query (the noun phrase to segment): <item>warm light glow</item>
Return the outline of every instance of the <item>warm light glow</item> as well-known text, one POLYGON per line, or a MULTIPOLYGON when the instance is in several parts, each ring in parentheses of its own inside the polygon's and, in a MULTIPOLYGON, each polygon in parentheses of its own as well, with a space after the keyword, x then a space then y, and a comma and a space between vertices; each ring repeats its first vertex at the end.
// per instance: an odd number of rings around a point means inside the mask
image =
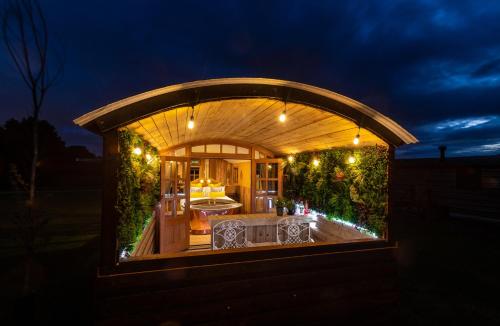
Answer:
POLYGON ((294 157, 291 155, 288 156, 288 161, 289 163, 293 163, 294 161, 294 157))
POLYGON ((147 161, 151 161, 152 160, 152 156, 148 153, 147 155, 146 153, 146 159, 147 161))
POLYGON ((202 179, 201 178, 200 183, 204 183, 204 180, 202 179))
POLYGON ((193 129, 194 127, 194 118, 192 115, 188 123, 188 127, 189 129, 193 129))
POLYGON ((267 169, 272 169, 272 167, 269 163, 267 167, 269 168, 267 169))
POLYGON ((353 140, 354 145, 358 145, 360 140, 360 135, 358 134, 353 140))
POLYGON ((280 122, 285 122, 286 118, 286 112, 284 111, 280 114, 279 119, 280 122))
POLYGON ((318 165, 319 167, 319 163, 320 163, 318 159, 314 159, 313 161, 313 165, 317 167, 318 165))
POLYGON ((209 185, 211 183, 211 179, 208 179, 207 182, 209 185))
POLYGON ((349 155, 348 161, 351 165, 352 164, 356 162, 356 158, 352 155, 350 157, 349 155))
POLYGON ((141 148, 137 147, 135 149, 134 147, 133 153, 137 155, 141 155, 142 153, 142 152, 141 148))

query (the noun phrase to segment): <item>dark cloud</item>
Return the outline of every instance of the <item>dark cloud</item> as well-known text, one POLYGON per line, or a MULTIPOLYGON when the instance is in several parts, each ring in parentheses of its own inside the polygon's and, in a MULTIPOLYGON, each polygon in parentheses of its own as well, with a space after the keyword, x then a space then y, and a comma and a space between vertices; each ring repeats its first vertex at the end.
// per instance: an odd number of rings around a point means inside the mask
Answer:
MULTIPOLYGON (((500 99, 499 57, 500 5, 497 1, 347 1, 186 1, 178 2, 156 1, 106 1, 64 2, 54 0, 42 2, 54 38, 62 41, 66 54, 65 76, 48 96, 44 116, 57 126, 68 144, 84 143, 98 151, 100 144, 96 137, 72 125, 71 120, 84 113, 111 102, 140 92, 175 83, 217 77, 253 76, 287 79, 324 87, 361 101, 392 117, 422 140, 422 144, 401 149, 399 156, 437 156, 436 144, 443 142, 477 154, 494 152, 483 150, 481 146, 494 144, 497 135, 490 129, 470 134, 471 130, 454 130, 451 139, 448 132, 437 132, 429 126, 444 121, 498 115, 500 99)), ((12 116, 24 116, 29 108, 26 92, 2 51, 0 55, 0 98, 0 121, 12 116)))
POLYGON ((500 58, 498 58, 485 63, 478 67, 472 74, 473 77, 483 77, 492 76, 500 79, 500 58))

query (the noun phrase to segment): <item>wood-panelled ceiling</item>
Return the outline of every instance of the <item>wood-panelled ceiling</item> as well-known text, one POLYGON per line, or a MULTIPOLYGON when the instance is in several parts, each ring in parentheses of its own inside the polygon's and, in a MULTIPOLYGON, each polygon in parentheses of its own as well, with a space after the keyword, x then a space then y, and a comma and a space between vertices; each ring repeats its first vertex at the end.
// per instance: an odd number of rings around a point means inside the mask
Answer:
MULTIPOLYGON (((284 154, 318 150, 334 147, 353 146, 352 142, 358 131, 358 126, 351 121, 340 116, 302 104, 292 103, 287 103, 287 118, 284 123, 278 122, 278 117, 284 109, 284 103, 278 100, 263 98, 249 98, 245 99, 230 99, 207 102, 196 105, 194 111, 195 125, 194 129, 188 129, 187 125, 192 111, 192 107, 180 107, 158 113, 130 124, 126 128, 136 132, 162 152, 186 143, 224 139, 258 145, 266 148, 277 154, 284 154)), ((360 146, 377 144, 387 146, 384 141, 366 129, 361 128, 360 146)))

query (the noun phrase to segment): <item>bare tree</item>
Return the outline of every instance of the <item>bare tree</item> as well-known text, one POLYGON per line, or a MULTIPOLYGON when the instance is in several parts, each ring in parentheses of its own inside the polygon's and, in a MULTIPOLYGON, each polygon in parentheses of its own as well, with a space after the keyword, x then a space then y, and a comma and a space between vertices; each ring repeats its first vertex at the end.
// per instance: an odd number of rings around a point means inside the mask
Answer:
MULTIPOLYGON (((54 49, 49 46, 49 34, 45 17, 38 1, 34 0, 12 0, 7 2, 1 12, 0 21, 3 41, 9 55, 23 81, 29 89, 31 102, 32 134, 33 149, 29 182, 26 182, 26 190, 28 194, 27 207, 27 213, 24 219, 27 226, 23 236, 27 252, 27 257, 30 262, 35 251, 36 229, 43 223, 36 212, 36 184, 39 147, 39 136, 38 129, 40 113, 48 90, 62 73, 63 62, 56 52, 48 51, 54 49), (55 70, 49 69, 49 61, 58 63, 55 70)), ((27 262, 25 281, 25 290, 29 283, 30 267, 27 262)))

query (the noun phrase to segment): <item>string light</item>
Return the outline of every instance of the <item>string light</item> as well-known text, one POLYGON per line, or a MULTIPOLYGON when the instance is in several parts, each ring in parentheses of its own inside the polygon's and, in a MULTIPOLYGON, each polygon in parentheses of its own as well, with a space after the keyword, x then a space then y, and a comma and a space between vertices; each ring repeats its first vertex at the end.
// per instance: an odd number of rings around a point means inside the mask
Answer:
POLYGON ((354 139, 353 138, 353 143, 354 145, 358 145, 360 141, 360 127, 358 127, 358 132, 354 139))
POLYGON ((279 121, 283 123, 284 122, 286 121, 286 102, 285 100, 284 105, 285 107, 283 111, 279 116, 279 121))
POLYGON ((348 158, 348 163, 350 164, 354 164, 356 162, 356 158, 352 155, 351 154, 348 158))
POLYGON ((192 115, 191 113, 190 119, 188 123, 188 127, 189 129, 193 129, 195 124, 194 121, 194 106, 192 106, 192 115))
POLYGON ((319 162, 320 163, 318 159, 314 159, 313 162, 313 164, 315 167, 319 166, 319 162))
POLYGON ((146 159, 147 161, 151 161, 152 160, 152 156, 148 153, 146 155, 146 159))
POLYGON ((294 161, 294 157, 291 155, 288 156, 288 161, 289 163, 293 163, 294 161))
POLYGON ((133 153, 136 155, 141 155, 142 153, 142 152, 141 148, 137 147, 135 149, 134 147, 133 153))

